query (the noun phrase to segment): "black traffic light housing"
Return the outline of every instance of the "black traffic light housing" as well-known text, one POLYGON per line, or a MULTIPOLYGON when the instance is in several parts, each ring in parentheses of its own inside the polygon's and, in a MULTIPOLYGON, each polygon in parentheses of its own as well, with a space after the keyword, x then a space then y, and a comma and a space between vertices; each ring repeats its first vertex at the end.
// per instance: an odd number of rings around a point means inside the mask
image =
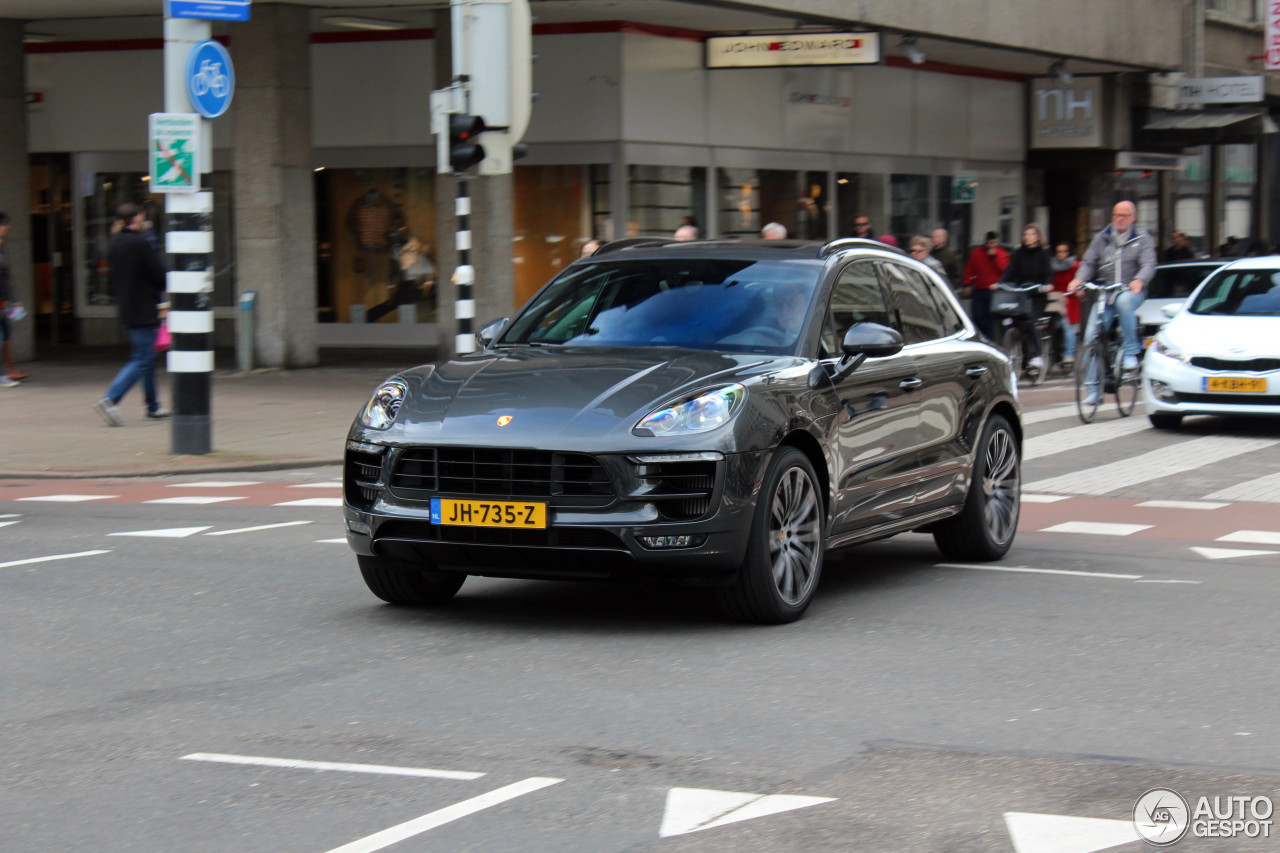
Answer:
POLYGON ((477 137, 488 129, 482 117, 463 114, 450 114, 449 119, 449 146, 450 165, 454 172, 463 172, 481 162, 485 157, 485 150, 477 141, 477 137))

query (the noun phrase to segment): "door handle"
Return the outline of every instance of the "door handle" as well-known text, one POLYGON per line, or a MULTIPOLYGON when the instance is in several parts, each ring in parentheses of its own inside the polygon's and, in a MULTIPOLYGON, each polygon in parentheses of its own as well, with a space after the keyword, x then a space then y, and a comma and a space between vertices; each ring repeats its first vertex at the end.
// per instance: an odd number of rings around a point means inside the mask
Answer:
POLYGON ((911 391, 918 390, 924 384, 922 379, 918 378, 901 380, 899 387, 905 391, 911 391))
POLYGON ((984 375, 988 372, 988 368, 984 366, 973 366, 965 369, 965 375, 970 378, 977 378, 984 375))

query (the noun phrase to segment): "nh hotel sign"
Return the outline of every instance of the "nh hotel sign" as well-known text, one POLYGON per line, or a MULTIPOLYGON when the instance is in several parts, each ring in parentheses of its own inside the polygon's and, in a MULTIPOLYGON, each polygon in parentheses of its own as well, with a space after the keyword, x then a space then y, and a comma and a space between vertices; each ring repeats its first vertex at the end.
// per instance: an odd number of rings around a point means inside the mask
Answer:
POLYGON ((1105 111, 1103 107, 1101 77, 1074 77, 1069 83, 1052 78, 1036 78, 1032 84, 1030 110, 1030 148, 1103 148, 1105 111))
POLYGON ((842 33, 791 34, 709 37, 706 41, 706 68, 718 68, 845 65, 880 63, 881 57, 879 32, 846 32, 842 33))

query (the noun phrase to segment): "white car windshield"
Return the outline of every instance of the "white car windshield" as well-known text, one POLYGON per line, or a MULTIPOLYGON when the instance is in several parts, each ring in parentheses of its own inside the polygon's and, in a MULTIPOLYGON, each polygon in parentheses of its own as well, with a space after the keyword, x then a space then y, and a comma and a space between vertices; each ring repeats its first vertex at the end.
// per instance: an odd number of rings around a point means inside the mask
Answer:
POLYGON ((1236 316, 1280 316, 1280 269, 1232 269, 1219 272, 1201 288, 1189 309, 1192 314, 1236 316))
POLYGON ((814 294, 822 271, 822 262, 794 259, 783 262, 700 258, 694 259, 603 260, 573 266, 539 293, 502 336, 497 345, 648 346, 785 353, 794 351, 802 327, 813 309, 814 294))

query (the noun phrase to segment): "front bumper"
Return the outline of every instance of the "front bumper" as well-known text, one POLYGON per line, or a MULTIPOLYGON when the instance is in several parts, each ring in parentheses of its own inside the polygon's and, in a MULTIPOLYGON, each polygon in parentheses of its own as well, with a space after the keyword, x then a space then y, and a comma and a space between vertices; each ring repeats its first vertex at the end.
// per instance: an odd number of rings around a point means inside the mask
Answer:
POLYGON ((1280 415, 1280 371, 1260 372, 1228 370, 1210 370, 1191 365, 1149 349, 1143 361, 1143 387, 1145 408, 1148 414, 1167 414, 1272 415, 1280 415), (1257 392, 1234 392, 1210 390, 1208 379, 1224 377, 1243 377, 1265 381, 1265 390, 1257 392))
MULTIPOLYGON (((615 487, 615 496, 603 506, 558 506, 556 497, 549 498, 545 531, 451 526, 431 522, 430 497, 479 499, 477 495, 445 492, 409 495, 392 484, 401 448, 387 448, 375 484, 371 483, 369 467, 358 469, 349 450, 344 472, 344 510, 347 544, 358 554, 495 577, 569 579, 606 579, 634 577, 690 581, 723 581, 731 578, 744 559, 765 453, 715 454, 715 471, 705 510, 672 511, 672 505, 635 473, 647 470, 632 454, 602 454, 597 457, 615 487), (645 537, 691 537, 674 547, 657 547, 645 537)), ((524 500, 510 495, 486 495, 491 500, 524 500)))

